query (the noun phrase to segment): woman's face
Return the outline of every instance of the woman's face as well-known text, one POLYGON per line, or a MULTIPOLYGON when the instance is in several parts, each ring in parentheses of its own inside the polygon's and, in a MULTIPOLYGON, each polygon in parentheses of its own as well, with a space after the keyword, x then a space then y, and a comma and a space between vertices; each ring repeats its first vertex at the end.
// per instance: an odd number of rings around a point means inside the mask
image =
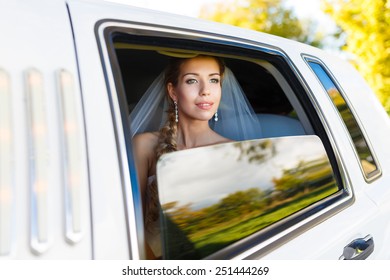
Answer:
POLYGON ((177 86, 173 86, 170 82, 168 85, 168 91, 171 97, 175 101, 177 101, 179 113, 179 122, 185 120, 197 120, 206 121, 210 120, 217 111, 221 97, 221 75, 219 65, 215 59, 211 57, 204 57, 200 56, 187 60, 181 65, 177 86))

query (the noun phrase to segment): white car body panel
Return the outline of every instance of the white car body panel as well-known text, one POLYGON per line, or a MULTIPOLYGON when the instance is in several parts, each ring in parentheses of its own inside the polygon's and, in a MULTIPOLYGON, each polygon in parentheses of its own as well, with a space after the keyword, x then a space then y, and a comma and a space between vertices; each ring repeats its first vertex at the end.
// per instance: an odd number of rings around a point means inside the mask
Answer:
MULTIPOLYGON (((2 1, 0 3, 0 33, 4 42, 0 48, 0 69, 4 69, 11 78, 12 91, 14 139, 15 153, 15 178, 13 203, 12 250, 0 258, 23 259, 136 259, 144 257, 138 246, 143 242, 136 224, 138 218, 133 209, 140 205, 139 198, 132 195, 129 170, 121 166, 127 157, 123 132, 114 128, 122 125, 111 69, 107 67, 107 78, 101 63, 108 63, 107 49, 98 45, 104 40, 102 33, 105 27, 113 25, 149 29, 174 30, 184 35, 193 33, 249 44, 260 44, 281 50, 292 61, 302 80, 307 85, 330 138, 337 150, 347 187, 353 189, 354 202, 341 211, 295 237, 285 241, 261 258, 267 259, 339 259, 344 247, 353 240, 371 234, 375 241, 375 249, 370 258, 375 259, 389 259, 390 235, 390 149, 388 143, 390 136, 390 126, 389 119, 377 99, 353 67, 342 60, 310 46, 269 35, 210 22, 149 10, 103 2, 74 0, 2 1), (54 94, 47 94, 47 104, 57 104, 55 72, 59 69, 65 69, 71 72, 76 82, 76 89, 83 112, 88 173, 88 183, 82 191, 83 202, 80 213, 83 224, 83 238, 74 244, 67 241, 64 235, 63 191, 61 184, 62 168, 60 156, 61 150, 57 126, 59 122, 56 107, 47 105, 49 139, 50 171, 48 194, 50 198, 48 203, 49 245, 43 253, 32 252, 30 244, 29 193, 25 191, 29 178, 26 136, 27 117, 25 111, 20 109, 25 105, 23 73, 28 68, 38 69, 44 76, 45 91, 54 94), (339 83, 362 127, 378 160, 382 173, 379 178, 369 183, 364 179, 350 136, 340 116, 317 78, 302 58, 302 53, 324 61, 339 83)), ((253 256, 259 250, 295 228, 291 228, 235 257, 240 259, 253 256)), ((305 220, 294 227, 304 226, 305 220)))

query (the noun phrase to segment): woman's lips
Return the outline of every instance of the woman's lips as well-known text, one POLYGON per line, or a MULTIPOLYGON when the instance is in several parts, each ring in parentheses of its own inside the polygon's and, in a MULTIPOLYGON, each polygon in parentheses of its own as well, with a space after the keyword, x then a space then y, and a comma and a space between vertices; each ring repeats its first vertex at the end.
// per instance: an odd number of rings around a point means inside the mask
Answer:
POLYGON ((197 103, 196 106, 201 109, 204 110, 210 110, 208 109, 212 108, 213 104, 212 102, 199 102, 201 103, 197 103))

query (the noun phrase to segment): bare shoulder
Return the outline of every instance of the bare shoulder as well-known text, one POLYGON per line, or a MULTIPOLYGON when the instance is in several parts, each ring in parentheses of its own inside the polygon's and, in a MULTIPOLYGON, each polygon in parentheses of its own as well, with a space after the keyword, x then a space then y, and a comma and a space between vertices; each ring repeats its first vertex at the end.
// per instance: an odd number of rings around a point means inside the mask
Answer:
POLYGON ((153 140, 157 141, 159 134, 159 132, 145 132, 143 133, 137 134, 133 137, 133 141, 153 141, 153 140))
POLYGON ((153 147, 155 147, 157 144, 158 140, 159 132, 144 132, 146 133, 141 133, 134 136, 133 139, 133 144, 136 146, 144 148, 152 146, 153 147))
POLYGON ((139 134, 138 134, 133 137, 133 144, 136 150, 145 152, 148 151, 153 151, 156 146, 158 142, 159 133, 157 132, 147 132, 139 134))

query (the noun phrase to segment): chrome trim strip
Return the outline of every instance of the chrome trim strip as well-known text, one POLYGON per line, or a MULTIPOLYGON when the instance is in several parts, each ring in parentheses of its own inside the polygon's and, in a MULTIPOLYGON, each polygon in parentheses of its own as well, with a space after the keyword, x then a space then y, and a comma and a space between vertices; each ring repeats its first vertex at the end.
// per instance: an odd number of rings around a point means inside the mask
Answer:
POLYGON ((15 174, 14 163, 14 159, 15 155, 13 142, 14 134, 13 136, 12 115, 12 100, 10 78, 8 73, 4 70, 0 68, 0 256, 9 255, 11 252, 13 239, 12 238, 12 234, 14 227, 14 206, 15 185, 14 178, 15 174))
POLYGON ((144 253, 142 250, 144 242, 142 238, 144 234, 140 235, 138 231, 140 218, 134 211, 134 206, 136 200, 133 193, 130 174, 127 161, 128 161, 127 149, 126 145, 121 116, 121 112, 117 93, 110 60, 104 34, 105 26, 100 25, 96 27, 98 43, 102 59, 103 67, 105 71, 105 75, 113 119, 113 126, 116 134, 115 137, 118 150, 118 160, 121 172, 121 179, 123 191, 123 198, 127 221, 128 238, 129 254, 129 258, 135 260, 144 259, 144 253))
POLYGON ((29 155, 29 169, 30 177, 29 181, 30 197, 30 238, 31 248, 34 253, 40 254, 47 250, 49 246, 48 213, 48 175, 49 171, 48 134, 48 127, 45 103, 45 98, 43 81, 43 77, 42 73, 35 69, 30 69, 25 72, 26 96, 28 117, 27 121, 28 127, 29 155))
POLYGON ((56 72, 59 95, 59 108, 60 114, 59 118, 62 124, 60 132, 62 142, 62 155, 63 179, 65 206, 65 238, 72 244, 79 242, 83 237, 85 225, 82 220, 81 209, 81 190, 86 177, 86 169, 82 154, 85 149, 83 146, 82 131, 80 123, 77 105, 74 78, 70 72, 61 68, 56 72))
MULTIPOLYGON (((127 29, 129 35, 146 36, 158 36, 162 38, 169 38, 191 40, 196 41, 200 41, 206 44, 213 43, 215 44, 222 43, 226 46, 231 46, 243 48, 251 50, 261 51, 268 54, 273 54, 287 58, 287 54, 281 49, 275 46, 270 45, 247 39, 243 39, 232 36, 216 34, 216 33, 186 29, 178 27, 162 26, 153 24, 133 22, 129 21, 128 22, 107 20, 102 20, 97 23, 100 32, 104 31, 108 28, 123 29, 127 29)), ((288 58, 288 62, 294 69, 295 67, 288 58)))
MULTIPOLYGON (((289 228, 254 246, 241 254, 237 255, 232 259, 258 259, 264 256, 268 253, 282 246, 287 242, 292 239, 309 230, 315 225, 338 213, 353 203, 353 199, 349 196, 344 196, 344 197, 323 210, 316 213, 308 217, 300 222, 289 228)), ((301 214, 299 212, 289 217, 282 220, 276 224, 271 226, 269 230, 281 223, 285 223, 293 219, 295 215, 301 214)), ((336 196, 343 195, 343 193, 337 193, 325 200, 321 201, 322 204, 336 196)), ((302 210, 306 212, 310 210, 311 206, 302 210)), ((251 238, 256 238, 256 234, 251 238)), ((320 204, 315 206, 320 206, 320 204)))

